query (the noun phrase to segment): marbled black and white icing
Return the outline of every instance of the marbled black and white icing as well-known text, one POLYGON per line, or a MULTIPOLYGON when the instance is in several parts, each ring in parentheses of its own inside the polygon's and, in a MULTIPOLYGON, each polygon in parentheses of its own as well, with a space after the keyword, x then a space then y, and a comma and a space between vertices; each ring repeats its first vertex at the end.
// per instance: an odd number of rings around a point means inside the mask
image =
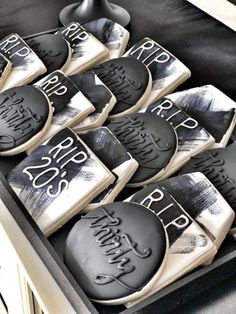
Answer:
POLYGON ((24 144, 27 145, 27 142, 35 135, 43 129, 48 119, 49 111, 49 103, 44 93, 40 91, 35 87, 26 85, 26 86, 17 87, 9 89, 4 92, 0 93, 0 152, 6 152, 16 148, 24 144))
POLYGON ((95 111, 93 112, 87 117, 77 125, 73 128, 77 131, 75 132, 102 126, 116 102, 116 100, 114 96, 111 92, 103 83, 97 76, 93 71, 87 71, 80 74, 74 75, 69 77, 72 82, 79 88, 86 97, 93 105, 95 107, 95 111))
POLYGON ((189 78, 191 74, 190 70, 180 61, 174 56, 169 52, 153 40, 149 38, 145 38, 139 42, 132 47, 124 56, 129 57, 133 57, 143 62, 149 69, 152 75, 153 82, 152 91, 151 95, 147 103, 148 105, 154 101, 159 99, 175 89, 179 85, 189 78))
POLYGON ((139 168, 131 179, 130 184, 142 184, 146 181, 155 177, 162 171, 167 168, 175 153, 177 148, 177 137, 174 128, 165 119, 150 113, 135 113, 137 114, 132 114, 116 119, 109 124, 108 127, 139 164, 139 168))
POLYGON ((178 106, 187 112, 191 117, 195 119, 215 138, 216 142, 215 147, 224 146, 226 145, 229 139, 234 127, 235 123, 235 119, 236 103, 215 87, 211 85, 206 85, 204 86, 198 87, 168 95, 168 98, 175 102, 178 106))
POLYGON ((54 136, 46 143, 40 146, 13 169, 8 175, 8 180, 11 186, 27 209, 43 231, 50 229, 55 224, 77 206, 86 206, 87 203, 96 196, 96 190, 110 174, 98 161, 84 145, 76 134, 69 129, 63 129, 54 136))
POLYGON ((137 171, 138 164, 132 157, 125 147, 121 144, 108 128, 102 127, 83 133, 81 133, 80 136, 87 145, 103 163, 114 175, 116 179, 113 183, 93 200, 88 207, 87 210, 94 207, 113 201, 118 194, 127 183, 132 175, 137 171))
POLYGON ((37 77, 42 74, 46 72, 46 68, 43 63, 33 51, 19 35, 15 34, 11 34, 6 37, 0 41, 0 51, 5 57, 11 61, 12 65, 12 69, 3 87, 4 90, 15 86, 25 84, 30 82, 37 77))
POLYGON ((230 228, 235 216, 233 210, 214 186, 202 173, 196 172, 175 177, 159 182, 160 185, 171 194, 174 198, 184 209, 201 227, 216 245, 218 248, 224 239, 230 228))
POLYGON ((109 59, 117 58, 121 56, 124 52, 128 42, 129 36, 129 32, 123 27, 119 24, 109 19, 105 18, 101 18, 96 20, 87 23, 83 25, 86 30, 88 31, 107 47, 109 51, 109 59))
POLYGON ((62 69, 67 62, 70 55, 70 48, 68 44, 64 38, 59 34, 46 34, 44 35, 36 36, 26 41, 29 46, 38 56, 43 62, 47 69, 47 75, 54 71, 62 69))
POLYGON ((157 272, 163 263, 166 253, 167 244, 165 231, 160 221, 157 216, 146 208, 138 204, 130 203, 111 203, 97 208, 81 218, 75 225, 70 232, 66 242, 65 251, 65 262, 75 278, 90 298, 100 301, 108 301, 115 300, 129 296, 136 292, 140 291, 152 278, 157 272))
MULTIPOLYGON (((223 196, 225 199, 233 209, 236 213, 236 170, 235 165, 236 147, 235 143, 225 148, 212 149, 192 157, 190 161, 181 169, 181 174, 185 174, 195 172, 202 172, 211 182, 223 196)), ((234 222, 233 226, 236 227, 236 222, 234 222)))
POLYGON ((66 26, 59 29, 58 33, 64 37, 69 43, 72 49, 73 49, 71 61, 69 66, 65 72, 68 75, 76 74, 88 69, 107 56, 108 54, 107 48, 88 32, 87 32, 83 26, 76 22, 72 22, 66 26))
POLYGON ((95 73, 112 92, 116 98, 117 102, 110 114, 112 116, 122 113, 129 110, 138 103, 146 92, 149 85, 150 78, 149 73, 146 67, 139 61, 133 58, 117 58, 102 63, 93 68, 93 70, 95 73))
POLYGON ((172 125, 176 132, 178 139, 178 146, 176 155, 174 161, 169 169, 165 175, 166 177, 170 175, 180 169, 185 162, 192 156, 198 152, 202 151, 209 147, 209 145, 213 144, 214 140, 210 134, 194 119, 167 97, 160 100, 150 105, 145 111, 152 114, 155 116, 159 116, 165 119, 172 125))

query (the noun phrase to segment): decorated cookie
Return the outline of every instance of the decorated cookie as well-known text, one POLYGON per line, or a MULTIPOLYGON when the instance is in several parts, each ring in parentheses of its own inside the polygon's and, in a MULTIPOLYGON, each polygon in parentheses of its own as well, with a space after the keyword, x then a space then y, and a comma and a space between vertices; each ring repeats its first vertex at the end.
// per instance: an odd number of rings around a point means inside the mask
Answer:
MULTIPOLYGON (((236 213, 236 169, 235 165, 236 147, 235 143, 225 148, 212 149, 192 157, 190 161, 181 169, 181 174, 196 172, 202 172, 206 176, 222 195, 236 213)), ((233 224, 233 228, 235 229, 235 235, 236 233, 236 220, 233 224)))
POLYGON ((109 49, 109 54, 108 59, 118 58, 118 57, 122 56, 126 48, 130 36, 128 31, 123 27, 120 24, 116 23, 109 19, 105 18, 101 18, 96 20, 88 22, 89 23, 84 24, 85 29, 88 31, 107 47, 108 51, 109 49))
POLYGON ((47 34, 43 35, 37 36, 26 41, 29 46, 38 56, 43 62, 47 69, 47 74, 48 74, 56 70, 60 70, 65 71, 68 67, 70 63, 72 50, 68 42, 59 34, 47 34))
POLYGON ((89 204, 91 200, 104 190, 108 186, 113 182, 114 177, 85 144, 80 139, 76 134, 69 129, 63 129, 54 136, 46 143, 40 146, 30 155, 15 167, 8 175, 8 181, 15 192, 44 233, 48 235, 55 231, 81 210, 89 204))
POLYGON ((136 113, 116 119, 109 124, 108 127, 139 164, 139 168, 130 180, 129 185, 135 187, 144 185, 154 181, 161 177, 171 164, 173 162, 177 148, 177 137, 174 128, 164 119, 158 116, 156 116, 150 113, 136 113))
POLYGON ((169 95, 168 94, 168 98, 175 102, 176 104, 188 113, 189 113, 191 117, 195 119, 214 137, 216 142, 214 147, 222 147, 226 146, 235 126, 236 118, 236 103, 215 87, 211 85, 205 85, 205 86, 194 88, 169 95))
POLYGON ((39 58, 20 36, 16 34, 11 34, 6 37, 0 41, 0 53, 4 55, 8 59, 9 59, 12 64, 12 69, 3 86, 1 90, 5 90, 17 86, 27 84, 31 82, 39 76, 45 73, 47 70, 43 63, 39 58))
POLYGON ((60 29, 58 33, 62 35, 69 43, 72 49, 73 49, 72 56, 69 66, 65 72, 68 75, 77 74, 88 69, 97 64, 103 60, 107 57, 109 53, 108 49, 93 36, 88 32, 78 23, 73 22, 68 25, 60 29))
POLYGON ((52 122, 50 127, 40 142, 35 143, 35 145, 29 150, 31 151, 37 147, 43 142, 56 133, 65 127, 71 127, 77 124, 90 114, 95 108, 91 103, 82 93, 69 78, 60 71, 55 71, 46 77, 35 84, 38 88, 44 91, 47 95, 51 102, 51 104, 55 109, 53 116, 52 122))
POLYGON ((181 109, 173 102, 167 98, 164 98, 147 107, 146 111, 156 116, 160 116, 166 120, 172 125, 176 132, 178 139, 178 147, 177 152, 175 158, 173 162, 169 168, 162 177, 162 179, 168 177, 174 173, 182 167, 190 158, 192 156, 209 148, 213 145, 215 141, 213 137, 194 119, 188 115, 185 111, 181 109))
MULTIPOLYGON (((184 210, 174 199, 169 193, 158 184, 151 184, 135 194, 127 201, 140 204, 150 209, 156 213, 162 222, 168 235, 169 243, 169 249, 164 270, 154 285, 147 293, 131 302, 125 304, 129 307, 143 300, 197 267, 212 259, 216 252, 216 247, 206 233, 199 226, 184 210)), ((149 229, 147 226, 145 230, 149 229)))
POLYGON ((94 72, 88 71, 80 74, 74 75, 69 77, 72 82, 76 85, 89 100, 93 105, 95 107, 95 111, 93 112, 78 124, 73 127, 76 133, 85 130, 96 128, 102 126, 106 120, 110 112, 113 108, 116 102, 116 98, 97 76, 94 72))
POLYGON ((0 54, 0 89, 1 87, 4 83, 6 79, 10 73, 10 72, 12 68, 12 63, 5 57, 3 56, 5 55, 0 54))
POLYGON ((65 262, 70 271, 86 293, 88 297, 98 302, 108 304, 121 304, 125 302, 130 301, 142 295, 152 287, 161 275, 164 266, 167 253, 168 242, 165 231, 158 217, 152 212, 143 206, 136 204, 119 202, 99 207, 81 218, 72 229, 67 238, 65 249, 65 262))
POLYGON ((133 57, 143 62, 147 66, 151 73, 153 81, 151 94, 149 98, 144 105, 145 107, 169 93, 176 89, 176 88, 191 76, 190 70, 179 60, 169 52, 153 40, 149 38, 145 38, 139 42, 132 47, 124 56, 127 57, 133 57))
POLYGON ((138 164, 137 162, 111 132, 110 130, 105 127, 101 127, 93 130, 88 131, 85 133, 81 133, 80 136, 82 139, 95 154, 114 175, 116 178, 114 182, 110 186, 94 199, 84 211, 90 210, 104 204, 114 201, 115 198, 128 182, 138 168, 138 164))
POLYGON ((138 111, 146 101, 150 95, 152 79, 149 70, 139 61, 133 58, 116 58, 118 59, 113 59, 100 64, 93 68, 93 70, 95 73, 111 91, 117 99, 117 102, 110 114, 110 118, 114 118, 131 113, 138 111))
POLYGON ((0 156, 8 156, 20 153, 26 150, 43 137, 50 125, 52 117, 52 109, 49 100, 46 95, 35 87, 26 85, 26 86, 17 87, 9 89, 4 92, 0 93, 0 156))
POLYGON ((170 193, 174 198, 185 210, 201 227, 207 234, 218 249, 225 238, 235 218, 235 213, 223 197, 207 178, 200 172, 199 172, 173 177, 167 180, 161 181, 159 183, 162 187, 170 193))

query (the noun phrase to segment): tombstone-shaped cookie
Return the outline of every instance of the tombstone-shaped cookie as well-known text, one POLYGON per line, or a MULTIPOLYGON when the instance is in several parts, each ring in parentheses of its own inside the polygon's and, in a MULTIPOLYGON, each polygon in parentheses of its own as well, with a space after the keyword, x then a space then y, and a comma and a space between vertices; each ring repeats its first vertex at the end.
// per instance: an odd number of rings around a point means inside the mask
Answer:
POLYGON ((132 47, 124 56, 127 57, 133 57, 143 62, 149 69, 152 75, 153 82, 151 95, 147 101, 144 105, 145 107, 169 93, 176 89, 176 88, 191 76, 191 72, 184 64, 168 51, 161 46, 150 38, 145 38, 139 42, 132 47))
POLYGON ((207 234, 218 249, 226 236, 235 218, 235 214, 233 210, 212 183, 200 172, 199 172, 173 177, 167 180, 161 181, 159 183, 162 187, 170 193, 174 198, 185 210, 201 227, 207 234))
POLYGON ((43 232, 48 235, 55 231, 88 204, 95 197, 114 181, 114 177, 85 144, 80 139, 72 130, 66 128, 62 130, 55 135, 47 142, 40 146, 13 169, 8 175, 8 179, 9 183, 17 195, 43 232))
POLYGON ((178 147, 177 152, 175 158, 173 162, 169 168, 162 177, 162 179, 168 177, 174 173, 182 167, 190 158, 192 156, 209 148, 213 145, 215 141, 213 137, 194 119, 188 115, 185 111, 181 109, 173 102, 167 98, 164 98, 150 105, 146 110, 146 111, 156 116, 160 116, 166 120, 172 125, 176 132, 178 140, 178 147))
POLYGON ((76 131, 74 132, 79 132, 85 130, 96 128, 102 126, 106 120, 110 112, 113 108, 116 102, 116 98, 97 76, 94 72, 88 71, 80 74, 74 75, 69 77, 72 82, 76 85, 93 105, 95 107, 95 111, 93 112, 79 123, 72 128, 76 131))
POLYGON ((103 163, 114 175, 116 179, 111 185, 93 200, 82 212, 86 212, 101 205, 113 202, 116 197, 124 187, 129 181, 137 169, 138 167, 138 163, 125 148, 117 139, 108 128, 104 127, 94 129, 80 134, 80 136, 87 145, 103 163))
MULTIPOLYGON (((218 190, 236 213, 236 169, 235 164, 236 148, 236 144, 234 143, 229 146, 225 148, 212 149, 192 157, 190 161, 183 167, 180 173, 185 174, 195 172, 202 172, 218 190)), ((236 221, 234 221, 232 228, 232 233, 236 239, 236 221)))
POLYGON ((18 154, 28 149, 40 140, 49 129, 52 118, 52 108, 49 100, 45 93, 39 90, 35 87, 26 85, 9 89, 4 92, 0 93, 0 156, 8 156, 18 154))
POLYGON ((12 68, 12 64, 4 55, 0 54, 0 89, 1 87, 4 83, 6 79, 10 73, 12 68))
POLYGON ((156 213, 161 220, 166 230, 169 240, 169 251, 163 271, 156 283, 146 294, 132 302, 125 304, 129 307, 143 300, 176 280, 182 276, 208 261, 211 260, 216 253, 216 247, 201 227, 194 221, 174 199, 169 193, 158 184, 151 184, 133 195, 126 201, 137 203, 145 206, 156 213))
POLYGON ((37 147, 60 130, 66 127, 70 127, 80 122, 94 110, 94 108, 90 101, 86 98, 73 82, 65 75, 60 71, 55 71, 46 77, 35 84, 37 87, 47 94, 53 108, 55 108, 53 115, 52 121, 50 127, 45 134, 41 141, 36 143, 29 151, 31 151, 37 147))
POLYGON ((175 131, 168 121, 158 116, 155 116, 150 113, 135 113, 114 120, 107 126, 124 146, 130 153, 133 157, 139 163, 139 167, 129 182, 129 186, 134 187, 141 186, 158 180, 165 172, 174 160, 177 149, 177 136, 175 131))
POLYGON ((102 43, 106 46, 109 51, 109 55, 107 59, 119 58, 118 57, 122 56, 126 48, 130 36, 128 31, 123 27, 119 24, 109 19, 105 18, 101 18, 93 21, 91 21, 83 25, 85 29, 91 33, 94 36, 102 43))
POLYGON ((70 45, 73 50, 71 60, 69 65, 65 72, 68 75, 77 74, 88 69, 97 64, 103 60, 107 57, 109 53, 107 48, 101 43, 92 35, 83 28, 78 22, 73 22, 68 25, 59 29, 58 33, 60 34, 68 41, 70 45))
POLYGON ((191 117, 195 119, 214 137, 216 142, 214 147, 222 147, 226 146, 235 126, 236 118, 236 103, 231 99, 215 87, 211 85, 205 85, 205 86, 194 88, 187 90, 175 93, 167 96, 181 108, 187 112, 191 117))
POLYGON ((74 226, 70 232, 66 241, 65 250, 65 262, 70 271, 86 293, 88 297, 99 303, 108 304, 122 304, 133 300, 140 297, 154 285, 163 272, 167 255, 168 247, 168 239, 164 228, 158 217, 152 212, 145 207, 138 204, 114 202, 97 208, 81 218, 74 226))
POLYGON ((57 70, 61 70, 65 72, 68 67, 70 63, 71 58, 72 50, 68 42, 59 34, 46 34, 31 38, 31 39, 27 40, 27 43, 29 46, 38 56, 43 62, 47 69, 47 74, 57 70))
POLYGON ((31 82, 39 76, 45 73, 47 70, 45 66, 38 56, 35 53, 18 34, 11 34, 6 37, 0 41, 0 53, 4 55, 8 59, 12 62, 12 68, 10 73, 5 82, 1 90, 5 90, 17 86, 27 84, 31 82))
POLYGON ((93 70, 95 73, 111 91, 116 98, 117 102, 110 114, 111 119, 115 118, 131 113, 137 112, 141 108, 148 98, 150 96, 152 80, 151 75, 149 71, 146 66, 141 63, 140 61, 133 58, 117 58, 102 63, 93 68, 93 70))

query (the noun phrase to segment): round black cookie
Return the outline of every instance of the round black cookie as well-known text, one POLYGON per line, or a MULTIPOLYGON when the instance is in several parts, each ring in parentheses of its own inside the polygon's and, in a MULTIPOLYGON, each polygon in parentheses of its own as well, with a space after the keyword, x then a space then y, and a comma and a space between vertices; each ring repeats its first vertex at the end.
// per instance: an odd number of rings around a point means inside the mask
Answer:
POLYGON ((129 296, 136 292, 140 291, 152 278, 156 274, 163 262, 166 252, 167 245, 164 227, 157 216, 145 207, 134 203, 123 203, 119 202, 102 206, 97 208, 81 218, 72 229, 67 239, 65 249, 65 262, 68 267, 75 278, 90 298, 99 302, 115 300, 129 296))
POLYGON ((70 58, 71 52, 69 45, 66 41, 61 35, 57 34, 47 34, 35 37, 27 41, 27 43, 30 47, 38 56, 43 62, 47 69, 46 75, 56 70, 62 70, 70 58))
MULTIPOLYGON (((185 174, 195 172, 202 172, 211 182, 215 186, 236 213, 236 144, 232 144, 225 148, 212 149, 199 154, 191 158, 189 162, 182 168, 180 174, 185 174)), ((233 226, 236 227, 236 221, 234 221, 233 226)))
MULTIPOLYGON (((49 101, 44 93, 35 87, 26 85, 23 86, 12 88, 0 93, 0 155, 4 155, 11 154, 12 150, 20 149, 20 145, 27 145, 27 141, 32 140, 32 137, 43 129, 49 117, 50 109, 49 101)), ((25 147, 27 148, 19 150, 16 153, 23 151, 29 147, 25 147)))
POLYGON ((170 124, 170 123, 160 116, 154 116, 153 114, 145 112, 146 113, 136 113, 115 119, 107 126, 130 153, 135 160, 139 163, 139 167, 130 181, 129 185, 137 186, 146 184, 151 182, 155 179, 162 175, 161 171, 167 167, 176 151, 177 145, 177 137, 174 129, 170 124))
POLYGON ((123 57, 110 60, 100 64, 93 68, 93 70, 95 73, 111 91, 117 99, 117 103, 110 113, 110 116, 121 114, 126 114, 131 113, 137 111, 141 107, 145 100, 151 93, 151 77, 149 72, 145 65, 140 61, 134 58, 123 57))

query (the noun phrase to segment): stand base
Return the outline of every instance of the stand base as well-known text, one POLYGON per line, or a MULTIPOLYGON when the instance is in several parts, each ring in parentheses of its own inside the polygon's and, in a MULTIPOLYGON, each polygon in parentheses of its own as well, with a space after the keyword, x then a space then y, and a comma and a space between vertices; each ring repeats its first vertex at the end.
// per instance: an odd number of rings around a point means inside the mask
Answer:
POLYGON ((93 20, 101 18, 108 18, 112 20, 113 21, 118 23, 124 27, 128 26, 130 22, 130 16, 128 12, 126 10, 119 6, 114 4, 109 4, 108 6, 99 8, 99 9, 95 8, 88 10, 84 10, 84 6, 83 6, 79 3, 75 3, 70 5, 69 5, 62 9, 59 15, 59 20, 62 25, 66 25, 72 22, 78 22, 82 24, 86 23, 93 20))

